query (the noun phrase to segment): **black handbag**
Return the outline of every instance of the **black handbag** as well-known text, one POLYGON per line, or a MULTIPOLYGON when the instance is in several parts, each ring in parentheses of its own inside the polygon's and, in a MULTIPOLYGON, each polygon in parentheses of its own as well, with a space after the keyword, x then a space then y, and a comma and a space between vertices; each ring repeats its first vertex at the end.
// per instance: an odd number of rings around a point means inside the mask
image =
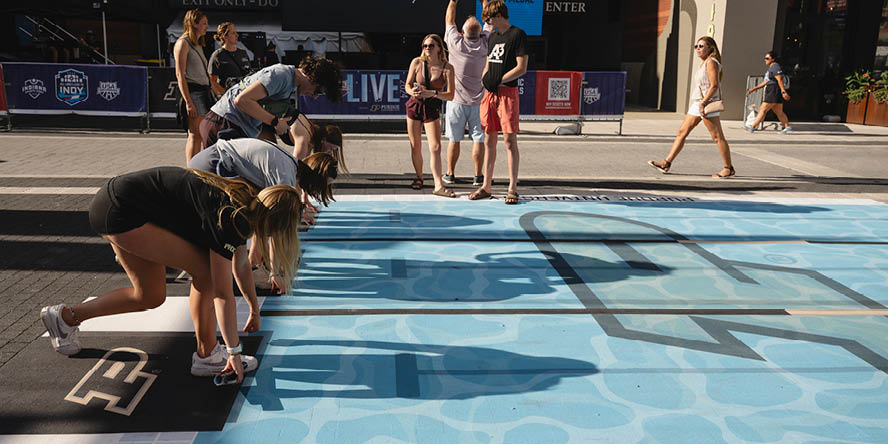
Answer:
MULTIPOLYGON (((443 101, 435 97, 430 97, 428 98, 422 99, 425 106, 431 110, 440 111, 443 101)), ((424 87, 428 90, 431 90, 430 77, 430 71, 429 66, 427 61, 423 61, 424 69, 425 83, 424 87)))

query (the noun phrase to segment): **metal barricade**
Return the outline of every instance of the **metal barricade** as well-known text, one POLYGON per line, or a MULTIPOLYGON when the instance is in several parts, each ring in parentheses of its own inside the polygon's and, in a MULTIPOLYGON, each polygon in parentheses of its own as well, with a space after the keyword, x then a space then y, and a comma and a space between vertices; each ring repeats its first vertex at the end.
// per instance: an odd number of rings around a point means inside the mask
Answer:
MULTIPOLYGON (((764 98, 764 87, 745 96, 743 118, 744 124, 747 124, 750 112, 752 112, 755 116, 758 113, 764 98)), ((756 76, 747 76, 746 88, 747 90, 758 85, 764 80, 764 76, 756 75, 756 76)), ((764 122, 762 122, 757 129, 760 130, 764 128, 764 122)))

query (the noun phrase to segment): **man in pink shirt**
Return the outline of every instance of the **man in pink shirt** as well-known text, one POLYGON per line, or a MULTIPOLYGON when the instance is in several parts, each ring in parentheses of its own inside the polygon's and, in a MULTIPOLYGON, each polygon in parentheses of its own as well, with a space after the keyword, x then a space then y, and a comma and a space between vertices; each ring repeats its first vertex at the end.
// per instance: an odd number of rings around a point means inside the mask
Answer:
MULTIPOLYGON (((489 28, 482 29, 481 23, 473 16, 467 17, 460 32, 456 24, 456 12, 458 0, 450 0, 445 17, 445 39, 449 52, 449 61, 454 68, 455 76, 455 96, 446 106, 446 135, 450 141, 447 150, 447 171, 442 180, 449 185, 455 183, 454 170, 460 154, 460 142, 464 136, 467 124, 473 141, 472 155, 475 169, 473 185, 482 185, 484 152, 482 151, 485 134, 481 125, 480 108, 484 93, 482 82, 482 75, 487 59, 489 28)), ((486 6, 487 0, 482 0, 482 4, 486 6)))

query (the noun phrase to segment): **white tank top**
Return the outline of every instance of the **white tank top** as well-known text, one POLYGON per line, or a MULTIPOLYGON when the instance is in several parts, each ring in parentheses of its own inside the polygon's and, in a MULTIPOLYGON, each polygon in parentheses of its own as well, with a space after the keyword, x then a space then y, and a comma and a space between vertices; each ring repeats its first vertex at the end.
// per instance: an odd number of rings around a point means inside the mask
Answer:
MULTIPOLYGON (((715 58, 710 57, 710 58, 703 62, 700 67, 696 72, 694 80, 694 86, 691 97, 691 101, 701 101, 705 93, 710 87, 710 81, 706 71, 708 60, 712 60, 717 64, 719 76, 720 77, 722 66, 715 58)), ((714 101, 721 100, 720 93, 720 81, 718 87, 718 88, 715 94, 710 99, 710 101, 714 101)))

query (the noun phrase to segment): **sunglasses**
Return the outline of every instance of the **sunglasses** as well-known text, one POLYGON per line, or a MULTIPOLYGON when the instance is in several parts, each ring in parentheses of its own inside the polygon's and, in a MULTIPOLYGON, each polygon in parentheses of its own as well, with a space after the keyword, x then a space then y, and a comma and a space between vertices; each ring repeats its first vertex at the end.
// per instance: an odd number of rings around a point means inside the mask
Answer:
POLYGON ((433 44, 424 44, 423 43, 422 48, 427 49, 431 49, 437 47, 437 45, 433 44))
POLYGON ((707 46, 704 44, 697 44, 692 47, 699 49, 701 48, 705 48, 707 46))
POLYGON ((770 57, 764 57, 764 60, 772 60, 772 58, 770 57))

